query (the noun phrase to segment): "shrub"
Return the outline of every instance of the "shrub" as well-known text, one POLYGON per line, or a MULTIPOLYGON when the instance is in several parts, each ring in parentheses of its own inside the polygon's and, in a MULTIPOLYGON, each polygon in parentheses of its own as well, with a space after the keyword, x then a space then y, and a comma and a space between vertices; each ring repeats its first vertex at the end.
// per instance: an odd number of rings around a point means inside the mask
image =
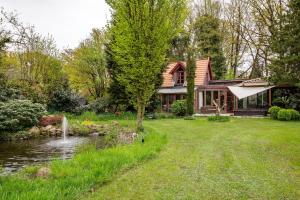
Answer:
POLYGON ((26 100, 13 100, 4 103, 0 103, 0 131, 16 131, 23 130, 38 124, 39 120, 46 112, 46 111, 43 105, 26 100))
POLYGON ((49 99, 48 108, 51 110, 63 112, 68 112, 76 114, 80 114, 85 110, 84 107, 85 109, 86 100, 82 97, 68 89, 67 90, 59 89, 52 93, 49 99))
POLYGON ((282 121, 288 121, 292 120, 292 114, 289 109, 282 109, 278 112, 277 119, 278 119, 282 121))
POLYGON ((105 112, 108 109, 109 105, 109 99, 105 98, 100 98, 98 99, 97 99, 90 103, 89 108, 89 110, 94 112, 98 114, 101 113, 105 112))
POLYGON ((87 125, 83 124, 78 121, 70 123, 70 129, 73 135, 77 135, 86 136, 92 133, 94 131, 90 129, 87 125))
POLYGON ((178 100, 174 102, 171 106, 171 111, 177 116, 182 116, 186 115, 186 101, 184 100, 178 100))
POLYGON ((281 108, 277 106, 273 106, 269 108, 268 112, 270 113, 270 117, 273 119, 277 119, 278 113, 281 109, 281 108))
POLYGON ((227 116, 209 116, 208 119, 208 121, 213 121, 222 122, 226 122, 230 121, 230 118, 227 116))
POLYGON ((300 120, 300 113, 297 111, 293 109, 288 109, 288 110, 291 114, 291 120, 300 120))

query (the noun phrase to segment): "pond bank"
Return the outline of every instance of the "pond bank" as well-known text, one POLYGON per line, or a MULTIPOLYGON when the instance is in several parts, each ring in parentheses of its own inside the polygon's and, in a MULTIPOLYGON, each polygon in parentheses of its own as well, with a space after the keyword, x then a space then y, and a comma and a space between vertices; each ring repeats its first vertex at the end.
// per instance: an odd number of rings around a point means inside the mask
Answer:
POLYGON ((87 147, 79 153, 69 160, 57 160, 53 161, 47 165, 49 171, 49 177, 45 178, 39 178, 35 176, 39 168, 37 167, 30 167, 15 175, 0 177, 0 181, 1 185, 0 190, 0 199, 12 200, 15 199, 29 200, 34 199, 47 199, 51 200, 62 199, 75 199, 82 195, 82 193, 90 191, 95 186, 107 182, 118 172, 123 169, 127 169, 139 163, 156 155, 161 149, 166 142, 166 137, 151 130, 148 130, 144 137, 145 143, 141 143, 139 139, 132 144, 126 145, 118 145, 114 147, 102 150, 98 150, 93 146, 87 147))

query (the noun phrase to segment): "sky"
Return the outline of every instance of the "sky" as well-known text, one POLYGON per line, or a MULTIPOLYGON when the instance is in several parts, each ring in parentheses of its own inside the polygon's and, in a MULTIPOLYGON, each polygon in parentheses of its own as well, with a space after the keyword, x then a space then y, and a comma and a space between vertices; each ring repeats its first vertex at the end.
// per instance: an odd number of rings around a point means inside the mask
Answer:
POLYGON ((17 13, 20 21, 26 24, 34 25, 37 32, 44 35, 51 34, 55 40, 58 48, 61 50, 65 48, 73 48, 78 46, 79 42, 88 37, 93 27, 94 28, 101 28, 105 26, 110 18, 110 12, 109 7, 105 2, 105 0, 0 0, 0 7, 3 7, 7 11, 13 11, 17 13))

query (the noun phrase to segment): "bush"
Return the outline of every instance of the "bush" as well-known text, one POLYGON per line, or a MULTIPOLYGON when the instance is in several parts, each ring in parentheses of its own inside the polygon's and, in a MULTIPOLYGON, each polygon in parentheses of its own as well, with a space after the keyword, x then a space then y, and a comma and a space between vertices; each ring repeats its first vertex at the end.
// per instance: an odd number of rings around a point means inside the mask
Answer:
POLYGON ((208 121, 213 121, 222 122, 226 122, 230 121, 230 117, 226 116, 209 116, 208 119, 208 121))
POLYGON ((85 108, 86 100, 82 97, 68 89, 66 90, 60 89, 53 92, 49 99, 48 108, 53 111, 66 112, 68 112, 76 114, 80 114, 85 111, 85 108))
POLYGON ((282 109, 278 112, 277 119, 278 119, 282 121, 288 121, 292 120, 292 114, 290 110, 288 109, 282 109))
POLYGON ((83 124, 78 121, 70 123, 70 130, 71 130, 73 135, 87 136, 92 133, 93 133, 93 129, 92 131, 89 127, 86 126, 88 125, 83 124))
POLYGON ((299 112, 293 109, 288 109, 288 110, 291 114, 291 120, 300 120, 300 116, 299 112))
POLYGON ((281 108, 277 106, 273 106, 269 108, 268 112, 270 113, 270 117, 273 119, 277 119, 278 113, 281 109, 281 108))
POLYGON ((177 116, 185 116, 186 114, 186 101, 184 100, 178 100, 174 102, 171 106, 171 111, 177 116))
POLYGON ((106 111, 107 111, 107 110, 109 106, 109 99, 105 98, 101 98, 100 100, 100 98, 95 100, 89 104, 89 110, 94 112, 98 114, 102 113, 106 111))
POLYGON ((0 132, 3 131, 16 131, 23 130, 27 128, 29 128, 38 124, 39 120, 46 112, 46 111, 43 105, 26 100, 14 100, 3 103, 0 103, 0 132))

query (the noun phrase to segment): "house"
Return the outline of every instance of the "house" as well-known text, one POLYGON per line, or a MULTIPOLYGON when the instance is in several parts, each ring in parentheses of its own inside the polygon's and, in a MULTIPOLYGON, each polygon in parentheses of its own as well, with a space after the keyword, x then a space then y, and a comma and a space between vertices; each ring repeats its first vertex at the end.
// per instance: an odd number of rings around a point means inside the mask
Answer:
MULTIPOLYGON (((274 86, 259 78, 250 80, 241 79, 227 80, 214 80, 212 72, 210 59, 196 60, 195 79, 195 84, 194 107, 195 113, 212 113, 216 112, 216 108, 214 104, 214 101, 218 103, 222 108, 222 112, 234 115, 264 115, 271 104, 272 100, 271 91, 274 86)), ((163 82, 158 91, 161 99, 161 107, 162 111, 169 112, 173 102, 177 100, 185 99, 187 94, 186 67, 186 62, 175 62, 169 64, 163 74, 163 82)))

